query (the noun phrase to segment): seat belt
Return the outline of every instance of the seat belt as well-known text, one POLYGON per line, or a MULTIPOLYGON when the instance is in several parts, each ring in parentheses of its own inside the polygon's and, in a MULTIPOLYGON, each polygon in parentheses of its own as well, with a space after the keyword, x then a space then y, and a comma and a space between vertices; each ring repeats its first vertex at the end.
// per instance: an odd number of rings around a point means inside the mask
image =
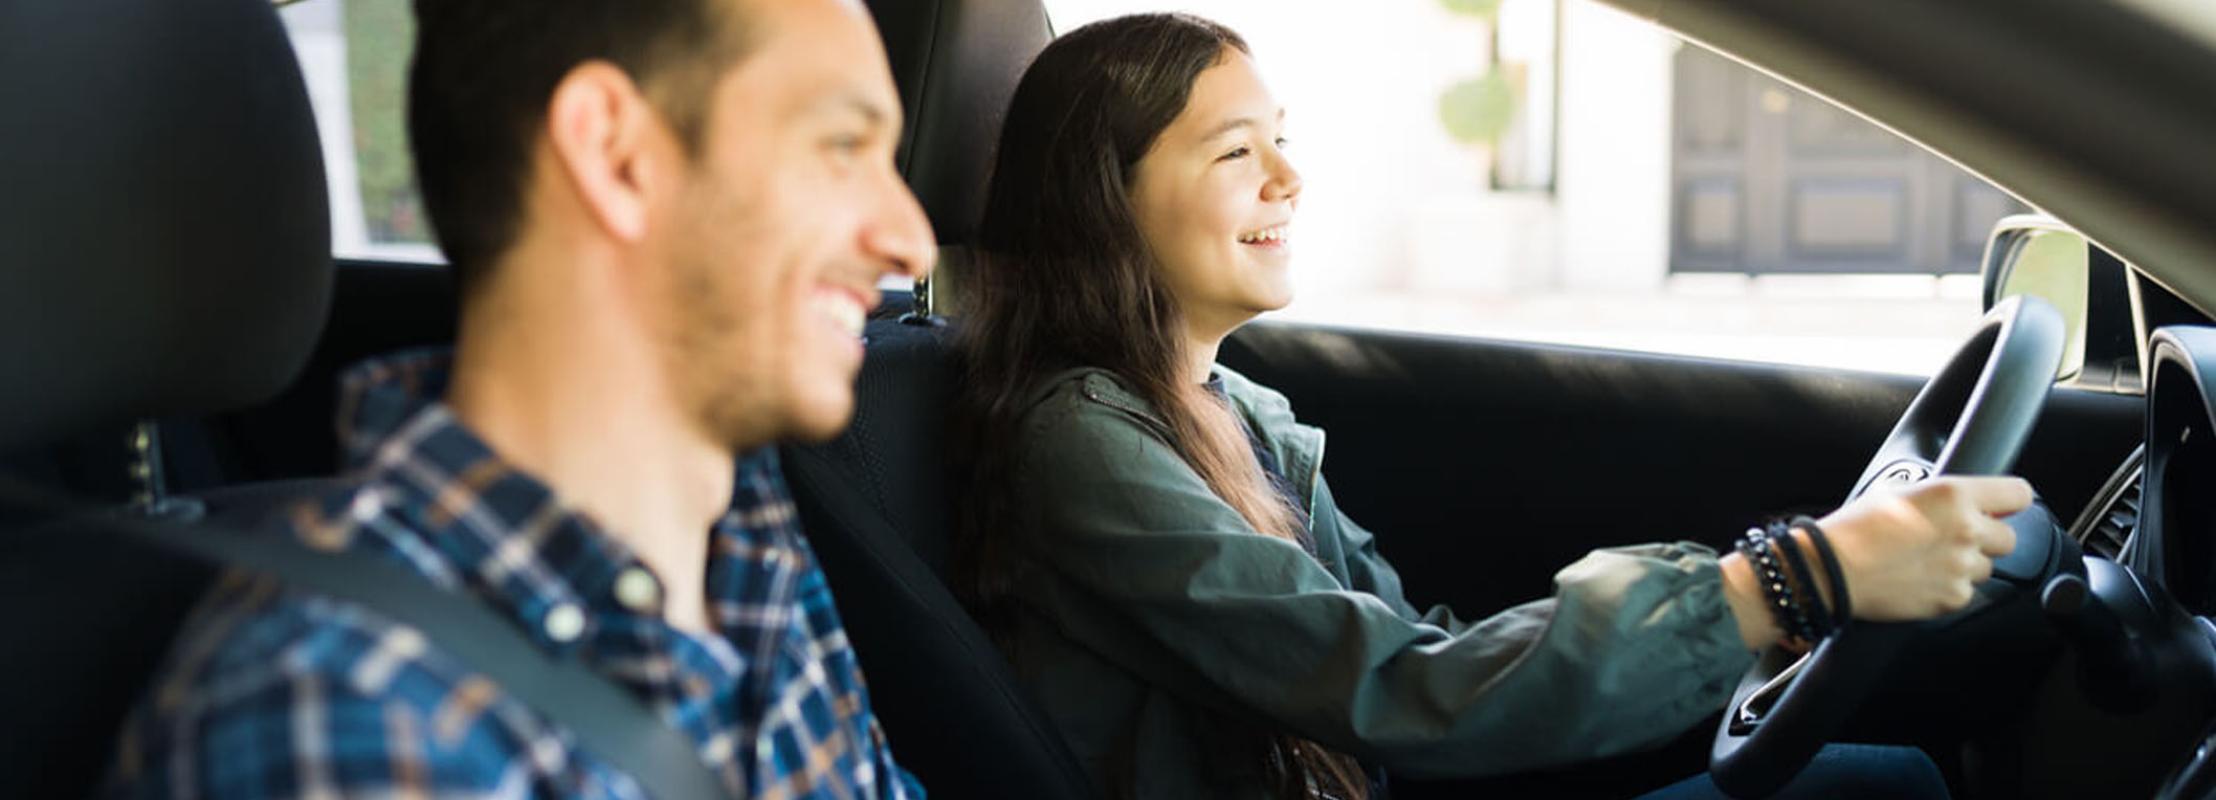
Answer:
POLYGON ((428 578, 367 551, 315 552, 292 538, 222 530, 184 529, 145 519, 110 517, 85 521, 98 528, 112 525, 136 540, 222 567, 242 568, 308 591, 350 602, 421 631, 429 641, 494 682, 503 691, 573 734, 585 750, 636 779, 652 796, 666 800, 729 798, 730 793, 704 762, 693 742, 620 685, 575 661, 549 657, 508 620, 476 600, 436 585, 428 578))

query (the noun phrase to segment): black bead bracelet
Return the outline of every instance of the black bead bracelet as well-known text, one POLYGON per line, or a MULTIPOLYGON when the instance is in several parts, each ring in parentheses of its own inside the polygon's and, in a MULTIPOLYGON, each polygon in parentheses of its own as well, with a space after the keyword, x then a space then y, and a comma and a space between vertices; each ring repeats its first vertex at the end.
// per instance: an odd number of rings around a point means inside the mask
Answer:
POLYGON ((1767 531, 1761 528, 1750 528, 1744 537, 1737 542, 1736 548, 1755 570, 1765 600, 1778 626, 1788 637, 1810 643, 1815 640, 1806 635, 1812 627, 1805 608, 1791 585, 1767 531))
POLYGON ((1825 533, 1814 520, 1804 516, 1751 529, 1735 545, 1735 549, 1746 558, 1760 582, 1764 600, 1789 645, 1807 648, 1845 628, 1852 618, 1851 603, 1842 566, 1825 533), (1832 591, 1826 596, 1807 555, 1791 534, 1795 530, 1804 531, 1832 591))

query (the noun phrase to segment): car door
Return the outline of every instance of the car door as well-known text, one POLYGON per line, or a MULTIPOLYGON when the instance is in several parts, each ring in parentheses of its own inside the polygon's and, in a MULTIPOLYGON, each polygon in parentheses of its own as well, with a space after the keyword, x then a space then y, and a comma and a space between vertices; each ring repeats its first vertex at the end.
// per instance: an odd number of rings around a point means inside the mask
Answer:
MULTIPOLYGON (((1923 381, 1907 376, 1469 338, 1453 338, 1280 323, 1252 325, 1224 347, 1222 362, 1289 396, 1299 417, 1328 431, 1324 473, 1346 512, 1375 533, 1417 603, 1446 603, 1467 617, 1549 595, 1551 574, 1592 548, 1683 538, 1722 548, 1747 527, 1784 513, 1821 513, 1837 507, 1923 381)), ((2018 467, 2063 520, 2071 520, 2140 436, 2140 398, 2060 388, 2053 394, 2018 467)))

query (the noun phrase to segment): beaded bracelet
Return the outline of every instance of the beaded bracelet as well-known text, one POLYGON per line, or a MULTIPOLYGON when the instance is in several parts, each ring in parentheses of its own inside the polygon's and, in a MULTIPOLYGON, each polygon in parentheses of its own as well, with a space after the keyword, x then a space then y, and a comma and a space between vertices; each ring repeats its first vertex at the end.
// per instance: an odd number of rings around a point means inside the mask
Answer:
POLYGON ((1798 634, 1807 642, 1815 642, 1829 635, 1834 627, 1834 620, 1801 548, 1791 535, 1791 528, 1787 523, 1777 522, 1770 525, 1765 532, 1771 546, 1780 552, 1793 580, 1794 588, 1808 611, 1804 616, 1807 624, 1798 634))
POLYGON ((1793 519, 1789 524, 1791 528, 1806 531, 1811 542, 1817 551, 1832 589, 1833 625, 1834 630, 1845 628, 1852 619, 1851 600, 1842 566, 1825 533, 1812 518, 1801 516, 1793 519))
POLYGON ((1791 638, 1812 642, 1803 635, 1810 627, 1805 610, 1788 584, 1788 580, 1774 550, 1770 546, 1768 533, 1760 528, 1751 528, 1736 544, 1737 551, 1744 556, 1755 570, 1771 612, 1779 628, 1791 638))

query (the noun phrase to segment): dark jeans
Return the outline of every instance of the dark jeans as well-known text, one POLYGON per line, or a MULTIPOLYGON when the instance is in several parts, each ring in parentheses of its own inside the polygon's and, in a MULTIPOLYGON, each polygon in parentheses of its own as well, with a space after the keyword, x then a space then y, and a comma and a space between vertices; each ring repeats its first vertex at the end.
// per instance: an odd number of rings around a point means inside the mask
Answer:
MULTIPOLYGON (((1844 744, 1834 744, 1822 749, 1805 769, 1773 797, 1793 799, 1810 798, 1932 798, 1942 800, 1950 795, 1936 765, 1920 750, 1910 747, 1844 744)), ((1704 773, 1641 796, 1645 800, 1719 800, 1729 798, 1704 773)))

